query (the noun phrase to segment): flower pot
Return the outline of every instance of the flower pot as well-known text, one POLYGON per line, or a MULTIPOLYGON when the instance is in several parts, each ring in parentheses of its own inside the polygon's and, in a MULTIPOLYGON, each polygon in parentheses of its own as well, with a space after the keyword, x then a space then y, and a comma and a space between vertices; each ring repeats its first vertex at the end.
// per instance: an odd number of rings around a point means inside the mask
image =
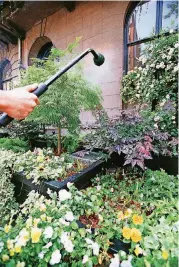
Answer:
POLYGON ((35 185, 37 184, 32 183, 33 179, 26 179, 23 173, 15 173, 12 181, 15 185, 15 195, 19 203, 23 203, 23 202, 27 197, 28 193, 33 190, 35 190, 41 193, 42 194, 47 196, 47 190, 48 188, 52 190, 53 191, 57 192, 62 189, 67 188, 67 183, 69 182, 74 183, 77 188, 80 189, 88 187, 90 185, 91 179, 101 172, 103 167, 104 167, 105 163, 103 160, 99 160, 94 163, 88 167, 75 174, 71 176, 70 176, 63 181, 55 181, 57 180, 49 181, 42 181, 40 185, 35 185))

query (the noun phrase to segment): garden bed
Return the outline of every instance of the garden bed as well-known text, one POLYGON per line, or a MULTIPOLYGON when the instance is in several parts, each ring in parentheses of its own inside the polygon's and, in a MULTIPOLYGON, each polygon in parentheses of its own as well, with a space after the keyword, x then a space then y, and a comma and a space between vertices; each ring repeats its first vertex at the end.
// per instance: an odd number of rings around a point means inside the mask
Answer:
POLYGON ((14 183, 15 187, 15 194, 16 198, 19 203, 23 203, 26 199, 30 191, 35 190, 42 194, 47 195, 47 189, 49 188, 53 191, 57 192, 62 189, 67 188, 67 183, 69 182, 74 183, 77 188, 80 189, 85 188, 90 185, 91 181, 91 179, 101 172, 103 167, 104 167, 105 163, 103 160, 97 160, 96 162, 92 163, 85 161, 85 164, 89 166, 85 168, 79 172, 72 175, 68 177, 63 181, 55 181, 57 180, 49 181, 42 181, 40 185, 34 184, 32 179, 26 179, 26 178, 22 173, 14 174, 14 176, 12 182, 14 183))

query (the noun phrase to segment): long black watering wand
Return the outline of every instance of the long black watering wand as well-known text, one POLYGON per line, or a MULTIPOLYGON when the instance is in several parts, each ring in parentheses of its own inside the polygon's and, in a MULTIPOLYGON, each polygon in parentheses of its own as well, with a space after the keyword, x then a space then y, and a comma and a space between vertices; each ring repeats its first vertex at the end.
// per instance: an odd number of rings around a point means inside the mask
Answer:
MULTIPOLYGON (((94 51, 92 48, 85 50, 85 51, 75 58, 61 70, 59 70, 56 74, 51 77, 45 82, 40 84, 37 89, 32 92, 34 94, 39 97, 48 89, 48 87, 66 72, 73 66, 77 63, 84 57, 89 53, 92 53, 94 57, 94 61, 95 65, 100 66, 104 63, 105 59, 103 55, 94 51)), ((4 112, 0 118, 0 127, 7 126, 13 119, 5 113, 4 112)))

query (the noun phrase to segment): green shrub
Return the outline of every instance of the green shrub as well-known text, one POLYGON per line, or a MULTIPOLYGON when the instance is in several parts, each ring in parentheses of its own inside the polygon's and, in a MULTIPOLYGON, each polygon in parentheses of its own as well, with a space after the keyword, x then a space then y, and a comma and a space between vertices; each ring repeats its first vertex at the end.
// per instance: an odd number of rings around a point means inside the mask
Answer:
POLYGON ((26 141, 24 141, 18 138, 11 139, 7 138, 1 138, 0 141, 0 149, 11 150, 16 153, 21 152, 25 152, 29 150, 28 142, 26 141))

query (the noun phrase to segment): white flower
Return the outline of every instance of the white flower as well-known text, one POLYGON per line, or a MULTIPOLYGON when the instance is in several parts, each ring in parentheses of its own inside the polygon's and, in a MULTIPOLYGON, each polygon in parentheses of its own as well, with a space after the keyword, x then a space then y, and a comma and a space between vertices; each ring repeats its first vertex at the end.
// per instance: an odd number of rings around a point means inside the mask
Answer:
POLYGON ((109 190, 113 193, 114 192, 114 188, 112 188, 109 190))
POLYGON ((165 104, 165 102, 161 102, 160 105, 160 107, 163 107, 165 104))
POLYGON ((154 121, 159 121, 160 120, 160 116, 156 116, 155 118, 154 116, 154 121))
POLYGON ((153 63, 149 66, 153 68, 155 67, 155 64, 153 63))
POLYGON ((88 238, 85 238, 85 240, 88 245, 88 247, 92 249, 93 250, 93 254, 97 256, 99 255, 99 247, 98 243, 95 242, 88 238))
POLYGON ((172 120, 175 120, 175 116, 172 116, 172 120))
POLYGON ((140 96, 140 94, 136 94, 136 97, 139 98, 140 96))
POLYGON ((74 183, 68 182, 67 184, 67 188, 70 188, 73 184, 74 183))
POLYGON ((72 163, 68 163, 67 166, 67 168, 70 168, 68 169, 72 168, 73 164, 72 163))
POLYGON ((156 124, 154 124, 154 127, 158 129, 158 125, 156 124))
POLYGON ((58 194, 59 198, 59 199, 61 202, 67 200, 67 199, 71 199, 71 193, 64 189, 63 189, 61 190, 60 190, 58 194))
POLYGON ((63 244, 66 251, 68 252, 72 252, 74 247, 73 243, 72 242, 69 238, 69 234, 66 232, 62 232, 61 236, 61 240, 60 238, 62 244, 63 244))
POLYGON ((25 267, 25 262, 22 262, 18 261, 16 265, 16 267, 25 267))
POLYGON ((52 192, 48 187, 47 192, 47 193, 49 196, 52 192))
POLYGON ((49 265, 54 265, 59 263, 61 259, 61 255, 59 250, 58 249, 56 250, 52 253, 51 258, 49 263, 51 264, 49 265))
POLYGON ((167 94, 166 99, 170 99, 170 95, 168 95, 167 94))
POLYGON ((60 160, 62 162, 64 162, 65 158, 63 157, 61 157, 60 160))
POLYGON ((168 51, 168 55, 172 55, 174 51, 174 48, 170 48, 169 53, 168 51))
POLYGON ((82 264, 86 264, 84 263, 88 262, 89 259, 87 255, 86 254, 83 258, 82 264))
POLYGON ((133 256, 129 256, 128 260, 121 261, 123 262, 120 264, 120 267, 133 267, 131 263, 132 257, 133 256))
POLYGON ((99 186, 96 187, 98 192, 99 191, 101 190, 101 186, 97 185, 99 186))
POLYGON ((179 43, 176 43, 174 47, 177 48, 179 47, 179 43))
POLYGON ((69 226, 71 224, 69 222, 65 221, 65 219, 64 218, 60 218, 59 221, 62 225, 66 225, 69 226))
POLYGON ((174 67, 173 72, 178 72, 179 68, 179 65, 178 65, 174 67))
POLYGON ((50 242, 46 244, 43 248, 46 248, 44 249, 48 248, 47 249, 51 247, 52 246, 52 242, 50 242))
POLYGON ((142 71, 142 67, 139 67, 138 70, 141 71, 142 71))
POLYGON ((52 238, 53 232, 53 228, 51 226, 47 226, 49 227, 46 227, 44 233, 43 233, 46 239, 48 238, 52 238))
POLYGON ((174 32, 173 28, 172 30, 171 28, 169 32, 170 34, 174 32))
POLYGON ((91 229, 86 229, 86 233, 87 232, 91 234, 92 233, 91 229))
POLYGON ((93 254, 96 256, 100 255, 99 254, 99 247, 98 243, 94 242, 92 245, 93 254))
POLYGON ((74 246, 71 240, 68 240, 65 244, 64 242, 64 247, 66 251, 70 253, 73 252, 74 246))
POLYGON ((111 263, 110 263, 109 267, 119 267, 120 260, 119 259, 119 255, 118 254, 114 254, 114 258, 111 259, 111 263))
POLYGON ((69 211, 65 214, 64 218, 65 216, 65 220, 69 221, 73 221, 74 219, 73 213, 70 211, 69 211))
POLYGON ((39 258, 42 259, 44 258, 44 254, 46 254, 44 252, 40 252, 38 255, 39 258))
POLYGON ((143 57, 142 62, 142 64, 145 64, 147 60, 145 57, 143 57))
POLYGON ((41 203, 39 208, 41 212, 42 211, 46 211, 46 205, 43 203, 41 203))

